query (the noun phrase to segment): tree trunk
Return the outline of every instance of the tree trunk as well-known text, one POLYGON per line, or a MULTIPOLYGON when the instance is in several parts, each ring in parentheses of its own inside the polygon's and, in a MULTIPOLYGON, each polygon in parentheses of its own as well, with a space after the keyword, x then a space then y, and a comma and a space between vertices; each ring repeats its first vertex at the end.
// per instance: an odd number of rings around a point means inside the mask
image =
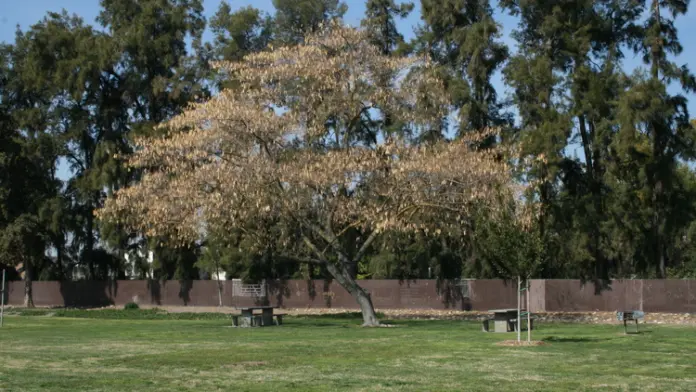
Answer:
POLYGON ((653 14, 657 28, 657 37, 653 37, 653 39, 650 45, 652 61, 651 68, 651 75, 653 79, 659 79, 660 59, 660 55, 663 50, 663 46, 661 38, 661 23, 660 2, 657 0, 652 0, 651 6, 653 14))
POLYGON ((63 248, 64 244, 57 241, 55 245, 56 253, 56 263, 58 266, 61 276, 61 280, 66 280, 65 273, 65 271, 63 259, 64 259, 63 252, 63 248))
POLYGON ((356 261, 350 261, 352 262, 348 265, 347 270, 349 274, 353 279, 357 279, 358 271, 358 262, 356 261))
POLYGON ((357 284, 356 280, 353 278, 345 266, 339 265, 329 262, 326 263, 327 269, 340 285, 350 293, 356 301, 360 307, 363 318, 363 326, 378 326, 379 324, 373 304, 371 300, 370 294, 357 284))
POLYGON ((217 281, 218 291, 218 295, 219 303, 219 307, 223 307, 223 300, 222 296, 223 288, 221 280, 219 280, 219 276, 217 281))
MULTIPOLYGON (((335 263, 329 261, 325 258, 324 253, 317 248, 311 240, 305 237, 304 242, 321 261, 321 265, 324 265, 332 276, 356 301, 360 307, 363 318, 363 326, 379 326, 379 322, 377 318, 371 298, 369 293, 357 284, 356 279, 351 275, 349 267, 360 259, 368 247, 374 240, 377 236, 377 232, 373 232, 363 244, 361 248, 354 257, 348 257, 339 249, 335 249, 339 260, 335 263)), ((327 236, 335 243, 335 238, 332 234, 327 236)))
POLYGON ((216 276, 215 276, 217 283, 218 291, 219 307, 223 307, 223 289, 222 282, 220 279, 220 268, 219 263, 217 259, 215 259, 215 272, 216 276))
POLYGON ((88 280, 95 280, 95 269, 93 253, 94 245, 94 239, 93 235, 94 227, 94 217, 92 212, 93 208, 91 204, 88 207, 90 212, 86 216, 86 226, 85 230, 86 234, 83 256, 88 267, 88 280))
POLYGON ((380 324, 375 311, 374 306, 371 300, 370 294, 363 289, 355 283, 356 288, 357 286, 357 291, 354 295, 360 307, 363 318, 363 326, 379 326, 380 324))
POLYGON ((659 279, 664 279, 666 275, 665 266, 664 243, 665 244, 663 228, 665 216, 665 211, 664 207, 665 203, 664 191, 663 172, 662 168, 664 164, 663 152, 664 150, 657 125, 652 124, 653 154, 653 160, 657 161, 656 167, 651 170, 650 179, 652 187, 652 204, 653 210, 652 225, 653 247, 653 261, 656 271, 656 277, 659 279))
MULTIPOLYGON (((665 264, 665 258, 661 226, 663 223, 663 185, 660 170, 653 170, 653 206, 654 210, 653 217, 653 231, 654 241, 653 248, 655 253, 653 261, 655 265, 657 278, 662 279, 666 277, 665 264)), ((651 75, 653 79, 659 80, 661 55, 663 54, 664 46, 662 40, 660 2, 656 0, 652 0, 651 5, 654 21, 657 27, 656 36, 652 37, 651 48, 652 61, 651 68, 651 75)), ((654 123, 652 127, 653 137, 653 159, 658 161, 658 167, 662 165, 661 161, 663 150, 658 133, 658 128, 654 123)))
POLYGON ((346 267, 348 272, 353 279, 357 279, 358 275, 358 261, 355 257, 356 255, 354 251, 356 249, 357 239, 359 235, 358 231, 355 229, 351 229, 345 234, 345 238, 346 244, 344 248, 350 250, 345 255, 347 259, 346 263, 346 267))
POLYGON ((594 174, 595 174, 593 165, 594 161, 594 157, 591 151, 591 143, 594 143, 594 140, 591 141, 588 132, 585 118, 584 114, 580 114, 578 117, 580 132, 586 164, 587 166, 587 171, 590 176, 594 181, 594 174))
POLYGON ((655 213, 657 214, 654 233, 654 243, 655 259, 656 275, 657 279, 665 279, 666 277, 665 253, 663 247, 662 234, 659 228, 661 223, 660 220, 659 213, 655 213))
POLYGON ((34 308, 33 296, 32 285, 32 275, 31 264, 25 261, 24 266, 25 270, 24 271, 24 307, 29 308, 34 308))

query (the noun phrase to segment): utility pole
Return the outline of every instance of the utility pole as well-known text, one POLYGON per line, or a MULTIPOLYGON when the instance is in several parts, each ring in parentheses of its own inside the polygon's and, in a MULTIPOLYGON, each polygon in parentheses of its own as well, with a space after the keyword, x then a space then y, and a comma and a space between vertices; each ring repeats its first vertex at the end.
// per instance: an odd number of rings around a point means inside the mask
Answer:
POLYGON ((530 299, 530 280, 528 277, 526 280, 526 301, 527 323, 527 341, 531 343, 531 320, 530 299))

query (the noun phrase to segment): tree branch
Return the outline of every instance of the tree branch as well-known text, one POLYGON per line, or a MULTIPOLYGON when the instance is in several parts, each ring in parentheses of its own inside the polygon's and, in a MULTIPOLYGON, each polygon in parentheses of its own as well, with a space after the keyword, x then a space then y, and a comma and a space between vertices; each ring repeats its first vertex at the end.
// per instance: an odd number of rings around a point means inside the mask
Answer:
POLYGON ((325 259, 323 252, 321 252, 307 236, 303 234, 302 237, 304 243, 321 259, 325 259))
POLYGON ((371 244, 372 244, 379 234, 379 231, 375 230, 368 237, 354 257, 354 261, 359 261, 364 255, 371 244))
POLYGON ((64 155, 77 165, 80 167, 83 172, 87 170, 83 161, 76 156, 73 152, 68 149, 67 148, 64 155))

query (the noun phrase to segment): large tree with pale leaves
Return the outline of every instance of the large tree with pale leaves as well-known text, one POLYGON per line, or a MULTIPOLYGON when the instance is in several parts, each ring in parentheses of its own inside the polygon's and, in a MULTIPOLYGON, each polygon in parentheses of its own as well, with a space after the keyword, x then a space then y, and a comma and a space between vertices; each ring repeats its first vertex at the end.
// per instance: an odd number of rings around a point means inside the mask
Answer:
MULTIPOLYGON (((433 234, 466 232, 471 210, 495 206, 496 195, 513 190, 502 148, 481 151, 472 148, 476 137, 490 137, 490 131, 459 140, 425 145, 412 145, 406 135, 430 130, 450 107, 442 84, 431 72, 427 59, 389 57, 372 44, 364 31, 333 24, 306 38, 303 44, 248 55, 240 62, 223 62, 216 66, 239 82, 236 88, 224 90, 207 102, 192 105, 186 112, 160 125, 169 132, 163 137, 141 139, 129 165, 145 171, 138 185, 118 191, 99 214, 152 236, 166 237, 182 244, 203 238, 208 233, 250 229, 257 222, 272 221, 281 232, 276 251, 297 261, 321 265, 355 298, 362 311, 365 326, 379 324, 369 294, 357 284, 348 267, 363 257, 375 239, 386 230, 408 230, 433 234), (403 136, 375 134, 373 127, 365 126, 387 110, 409 129, 403 136), (361 235, 346 242, 345 233, 357 229, 361 235)), ((257 236, 260 243, 268 241, 263 232, 248 232, 247 239, 257 236)))

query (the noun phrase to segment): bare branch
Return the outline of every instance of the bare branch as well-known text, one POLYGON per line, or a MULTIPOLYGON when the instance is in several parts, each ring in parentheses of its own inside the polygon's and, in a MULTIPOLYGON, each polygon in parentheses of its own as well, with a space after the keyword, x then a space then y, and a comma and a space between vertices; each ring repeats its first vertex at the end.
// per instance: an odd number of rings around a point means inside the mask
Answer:
POLYGON ((359 250, 356 254, 353 261, 357 261, 361 260, 369 248, 369 247, 379 235, 378 231, 373 231, 364 242, 359 250))

